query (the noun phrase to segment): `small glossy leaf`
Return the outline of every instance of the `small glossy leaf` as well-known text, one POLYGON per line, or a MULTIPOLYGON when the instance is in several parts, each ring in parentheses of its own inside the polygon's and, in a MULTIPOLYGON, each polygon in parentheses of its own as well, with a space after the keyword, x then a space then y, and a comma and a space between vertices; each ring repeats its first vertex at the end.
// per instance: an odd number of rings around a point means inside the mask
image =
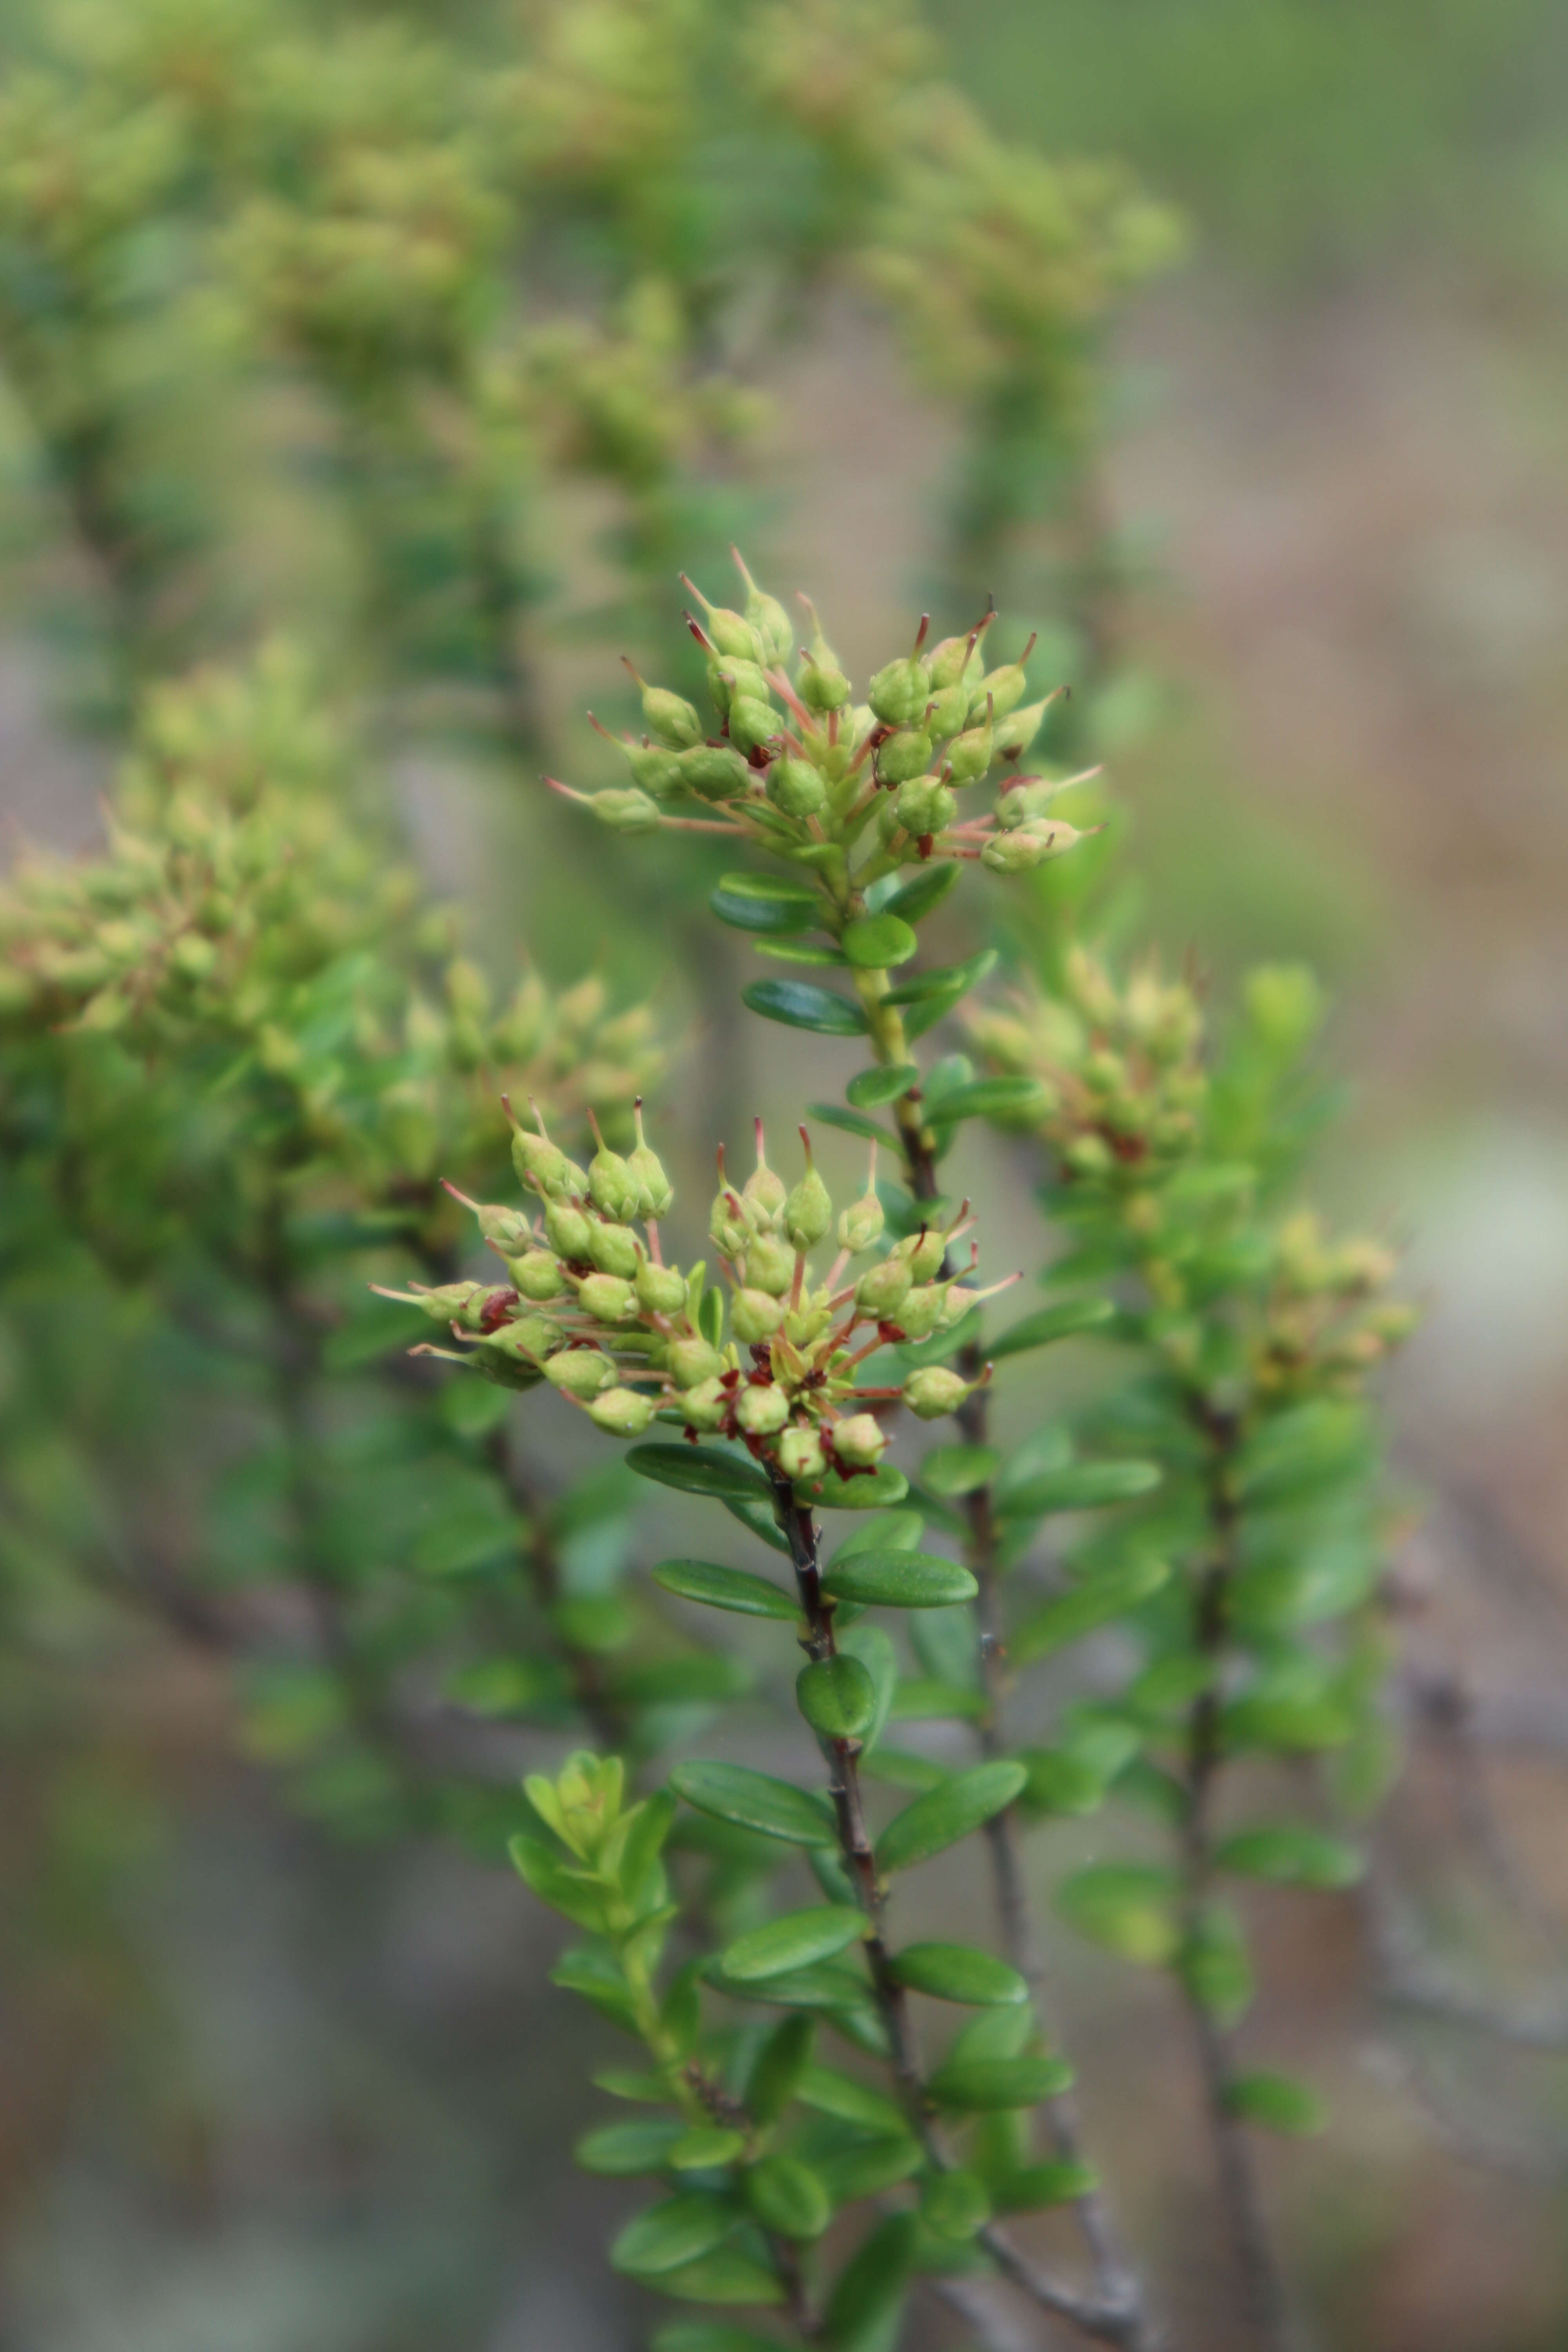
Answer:
POLYGON ((816 2168, 836 2206, 864 2197, 875 2196, 920 2171, 925 2158, 918 2141, 907 2135, 873 2139, 819 2158, 816 2168))
POLYGON ((684 1492, 749 1501, 769 1501, 770 1494, 765 1476, 743 1457, 704 1445, 647 1444, 632 1447, 626 1455, 626 1465, 641 1476, 684 1492))
POLYGON ((1309 1828, 1293 1825, 1263 1826, 1239 1832, 1223 1841, 1214 1858, 1220 1868, 1279 1884, 1322 1889, 1341 1889, 1355 1884, 1363 1874, 1363 1858, 1344 1842, 1309 1828))
POLYGON ((832 2216, 832 2204, 824 2183, 808 2165, 784 2153, 769 2154, 747 2170, 744 2179, 745 2198, 754 2217, 764 2228, 794 2242, 810 2242, 822 2234, 832 2216))
POLYGON ((614 2177, 628 2177, 663 2170, 670 2149, 684 2136, 687 2126, 679 2116, 659 2116, 598 2126, 578 2140, 574 2152, 577 2164, 591 2172, 614 2177))
POLYGON ((712 1654, 694 1653, 688 1656, 653 1660, 622 1668, 614 1678, 616 1696, 636 1705, 716 1705, 742 1695, 753 1685, 754 1675, 742 1660, 712 1654))
POLYGON ((677 2171, 712 2169, 728 2166, 742 2154, 747 2144, 743 2133, 713 2126, 700 2126, 686 2130, 668 2150, 667 2161, 670 2168, 677 2171))
POLYGON ((883 2137, 909 2131, 908 2123, 897 2103, 868 2084, 830 2067, 814 2066, 805 2070, 797 2087, 796 2096, 803 2105, 883 2137))
POLYGON ((837 1637, 840 1653, 854 1659, 865 1668, 872 1683, 875 1702, 872 1716, 860 1736, 864 1759, 872 1759, 896 1698, 899 1678, 897 1655, 889 1634, 879 1626, 857 1623, 837 1637))
POLYGON ((1289 2135, 1310 2136, 1324 2129, 1327 2120, 1326 2106, 1315 2090, 1292 2076, 1271 2070, 1256 2070, 1233 2079, 1225 2100, 1228 2111, 1238 2117, 1289 2135))
POLYGON ((995 949, 984 949, 957 965, 935 968, 915 974, 889 992, 887 1003, 901 1007, 921 1003, 932 998, 955 999, 990 973, 998 960, 995 949))
POLYGON ((866 916, 847 925, 840 940, 845 953, 853 966, 870 970, 885 969, 906 962, 918 950, 918 939, 909 923, 894 913, 885 911, 866 916))
POLYGON ((884 910, 896 914, 910 924, 918 922, 945 897, 959 877, 958 861, 932 859, 925 864, 921 870, 897 888, 884 903, 884 910))
POLYGON ((1061 2058, 1026 2053, 1010 2057, 966 2057, 951 2059, 929 2080, 930 2094, 937 2103, 961 2112, 980 2113, 1031 2107, 1070 2088, 1074 2079, 1072 2068, 1061 2058))
POLYGON ((786 2018, 772 2029, 753 2062, 745 2085, 744 2105, 756 2123, 766 2126, 775 2122, 794 2098, 803 2074, 811 2063, 816 2029, 815 2018, 803 2012, 786 2018))
POLYGON ((846 1086, 847 1101, 855 1108, 868 1109, 893 1103, 921 1079, 918 1066, 910 1062, 890 1066, 875 1066, 857 1074, 846 1086))
POLYGON ((807 1105, 807 1114, 813 1120, 876 1143, 889 1150, 898 1150, 897 1139, 888 1129, 855 1111, 832 1103, 812 1102, 807 1105))
POLYGON ((892 1972, 900 1983, 927 1996, 949 2001, 977 2006, 1010 2006, 1028 2000, 1028 1986, 1021 1974, 1004 1961, 983 1950, 957 1943, 925 1942, 909 1946, 892 1958, 892 1972))
POLYGON ((1112 1301, 1100 1297, 1089 1297, 1063 1302, 1030 1315, 1006 1329, 987 1346, 987 1354, 994 1362, 1110 1323, 1117 1311, 1112 1301))
POLYGON ((1182 1940, 1174 1909, 1178 1890, 1173 1873, 1157 1866, 1130 1864, 1091 1865, 1070 1875, 1056 1890, 1055 1904, 1061 1916, 1082 1936, 1128 1959, 1146 1965, 1161 1965, 1173 1958, 1182 1940))
POLYGON ((1026 1809, 1046 1813, 1085 1815, 1095 1811, 1105 1798, 1105 1777, 1086 1759, 1067 1750, 1040 1748, 1025 1749, 1021 1758, 1029 1770, 1023 1801, 1026 1809))
POLYGON ((656 2276, 639 2273, 647 2284, 658 2291, 688 2301, 722 2305, 763 2306, 780 2304, 785 2299, 785 2290, 776 2273, 759 2263, 741 2248, 722 2246, 698 2261, 656 2276))
POLYGON ((965 1496, 989 1482, 998 1468, 1001 1457, 998 1450, 991 1446, 957 1444, 938 1448, 925 1456, 919 1470, 922 1486, 943 1499, 965 1496))
POLYGON ((818 1906, 775 1918, 737 1939, 721 1956, 721 1968, 729 1981, 748 1984, 803 1969, 836 1956, 864 1937, 868 1922, 862 1911, 840 1906, 818 1906))
POLYGON ((1098 1575, 1073 1590, 1055 1597, 1027 1616, 1008 1639, 1008 1654, 1016 1666, 1031 1663, 1077 1641, 1089 1633, 1139 1607, 1170 1580, 1167 1563, 1145 1556, 1098 1575))
POLYGON ((921 1864, 973 1831, 1016 1799, 1028 1778, 1023 1763, 1003 1758, 952 1775, 939 1787, 914 1800, 884 1831, 877 1844, 878 1867, 889 1873, 921 1864))
POLYGON ((681 2192, 643 2210, 624 2227, 612 2244, 609 2260, 616 2270, 633 2276, 650 2277, 687 2265, 719 2246, 738 2226, 740 2216, 728 2201, 697 2192, 681 2192))
POLYGON ((752 982, 742 990, 742 1000, 754 1013, 778 1023, 827 1035, 847 1036, 865 1034, 869 1024, 860 1005, 835 992, 808 982, 782 979, 752 982))
POLYGON ((870 1725, 876 1716, 877 1692, 870 1674, 856 1657, 843 1654, 806 1664, 796 1679, 796 1696, 801 1714, 818 1736, 832 1740, 858 1739, 870 1725))
POLYGON ((752 942, 755 952, 773 960, 799 966, 844 969, 848 961, 837 949, 823 944, 788 938, 755 938, 752 942))
POLYGON ((861 2243, 836 2281, 828 2299, 825 2318, 825 2336, 831 2352, 893 2352, 917 2250, 917 2225, 913 2215, 899 2214, 884 2219, 861 2243))
POLYGON ((829 1803, 816 1794, 742 1766, 717 1761, 693 1760, 679 1763, 670 1773, 670 1786, 686 1802, 700 1811, 768 1837, 806 1847, 833 1845, 837 1841, 837 1829, 829 1803))
POLYGON ((1205 1905, 1187 1934, 1176 1963, 1190 1999, 1227 2028, 1238 2022, 1249 2005, 1253 1991, 1253 1975, 1242 1926, 1228 1906, 1212 1902, 1205 1905))
POLYGON ((899 1550, 858 1552, 839 1559, 823 1574, 823 1589, 835 1598, 866 1604, 907 1608, 942 1607, 973 1597, 978 1588, 973 1574, 960 1564, 933 1554, 899 1550))
POLYGON ((710 908, 720 919, 733 927, 755 933, 791 933, 818 928, 826 909, 818 891, 779 878, 737 873, 723 877, 710 896, 710 908))
POLYGON ((1032 1519, 1050 1513, 1100 1508, 1130 1500, 1157 1486, 1163 1475, 1156 1463, 1111 1459, 1069 1464, 1058 1470, 1043 1474, 998 1496, 998 1508, 1010 1517, 1032 1519))
POLYGON ((807 2012, 826 2013, 837 2020, 842 2013, 861 2012, 871 2014, 872 1990, 865 1973, 844 1961, 829 1961, 762 1979, 732 1979, 725 1974, 717 1956, 700 1964, 703 1981, 736 1998, 807 2012))
POLYGON ((637 2104, 661 2105, 668 2102, 668 2086, 662 2075, 615 2068, 603 2068, 594 2072, 590 2078, 595 2086, 614 2096, 637 2104))
POLYGON ((773 1516, 771 1502, 765 1504, 754 1497, 742 1498, 726 1494, 718 1498, 723 1508, 757 1539, 786 1558, 790 1558, 790 1549, 787 1539, 779 1529, 773 1516))
POLYGON ((816 1508, 879 1510, 901 1501, 909 1493, 909 1481, 901 1471, 884 1461, 872 1470, 843 1475, 832 1472, 818 1479, 797 1482, 794 1491, 798 1498, 816 1508))
POLYGON ((753 1573, 700 1560, 674 1559, 661 1562, 652 1570, 653 1580, 673 1594, 732 1612, 791 1622, 801 1614, 796 1595, 753 1573))
POLYGON ((992 2218, 992 2201, 983 2180, 973 2171, 958 2168, 928 2174, 923 2185, 920 2210, 921 2222, 932 2236, 945 2243, 963 2244, 974 2237, 992 2218))
POLYGON ((973 1117, 990 1118, 1023 1116, 1040 1108, 1047 1100, 1046 1089, 1039 1080, 1025 1076, 995 1076, 978 1079, 942 1094, 939 1103, 932 1106, 932 1118, 944 1125, 954 1124, 973 1117))
POLYGON ((1072 2202, 1092 2194, 1100 2187, 1100 2177, 1091 2166, 1069 2161, 1051 2161, 1026 2167, 993 2186, 993 2200, 999 2213, 1035 2210, 1072 2202))

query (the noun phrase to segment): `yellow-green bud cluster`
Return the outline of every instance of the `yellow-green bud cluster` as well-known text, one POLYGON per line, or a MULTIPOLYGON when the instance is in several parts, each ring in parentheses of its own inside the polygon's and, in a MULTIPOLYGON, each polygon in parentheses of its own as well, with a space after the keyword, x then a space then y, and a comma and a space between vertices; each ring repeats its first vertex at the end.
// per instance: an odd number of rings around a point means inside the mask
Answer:
POLYGON ((721 1170, 710 1222, 727 1295, 710 1286, 708 1267, 665 1265, 658 1228, 673 1198, 664 1168, 644 1136, 639 1108, 635 1150, 624 1155, 600 1143, 585 1169, 568 1158, 539 1123, 514 1132, 514 1163, 538 1210, 478 1207, 480 1232, 507 1264, 508 1286, 464 1281, 409 1295, 467 1344, 477 1370, 510 1388, 549 1382, 609 1435, 639 1437, 658 1416, 694 1435, 712 1432, 742 1442, 780 1478, 801 1482, 873 1469, 889 1441, 872 1405, 905 1402, 923 1419, 956 1409, 973 1385, 933 1360, 898 1386, 860 1389, 858 1366, 884 1342, 940 1341, 976 1297, 946 1269, 949 1243, 967 1225, 964 1211, 942 1230, 921 1230, 855 1269, 881 1242, 884 1213, 871 1177, 862 1196, 837 1213, 804 1131, 805 1168, 792 1185, 770 1166, 759 1121, 755 1168, 738 1189, 721 1170), (837 1245, 829 1265, 816 1267, 812 1255, 833 1234, 837 1245))

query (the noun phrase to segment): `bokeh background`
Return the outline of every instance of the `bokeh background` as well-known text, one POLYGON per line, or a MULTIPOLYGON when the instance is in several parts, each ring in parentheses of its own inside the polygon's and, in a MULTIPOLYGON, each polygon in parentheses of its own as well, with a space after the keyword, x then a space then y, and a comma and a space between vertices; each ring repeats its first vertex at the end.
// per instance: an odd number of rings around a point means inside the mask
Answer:
MULTIPOLYGON (((1499 1999, 1546 2022, 1531 2042, 1436 2022, 1395 2034, 1370 1993, 1363 1927, 1351 1900, 1263 1914, 1267 2033, 1331 2093, 1331 2137, 1269 2156, 1269 2191, 1325 2343, 1353 2352, 1548 2352, 1568 2323, 1568 16, 1544 0, 931 0, 947 69, 1007 137, 1060 154, 1120 158, 1185 220, 1185 257, 1130 295, 1112 329, 1092 499, 1115 563, 1108 686, 1086 723, 1124 810, 1142 929, 1223 985, 1251 957, 1303 955, 1326 976, 1345 1104, 1318 1168, 1326 1200, 1398 1237, 1427 1317, 1388 1390, 1398 1473, 1415 1505, 1399 1567, 1408 1639, 1409 1769, 1384 1833, 1499 1999)), ((543 1979, 555 1929, 516 1883, 436 1841, 356 1844, 300 1816, 237 1737, 231 1677, 197 1643, 121 1624, 73 1653, 66 1747, 9 1737, 1 1766, 0 2343, 14 2352, 605 2352, 637 2342, 647 2314, 600 2256, 618 2193, 563 2162, 602 2032, 543 1979)), ((877 305, 845 283, 811 299, 755 373, 755 429, 710 466, 703 555, 732 523, 770 583, 810 587, 851 669, 878 658, 945 580, 943 523, 964 458, 952 406, 912 377, 877 305)), ((523 938, 555 974, 654 983, 683 1045, 671 1086, 682 1138, 788 1100, 805 1061, 784 1034, 718 1024, 675 961, 634 849, 574 823, 500 753, 402 717, 378 748, 420 857, 498 954, 523 938)), ((10 827, 70 847, 92 840, 116 729, 92 640, 93 567, 48 520, 23 404, 4 411, 5 595, 0 646, 0 806, 10 827)), ((1095 2121, 1184 2342, 1224 2345, 1226 2302, 1187 2058, 1157 1990, 1058 1941, 1053 1954, 1095 2121)), ((237 634, 280 617, 353 678, 353 556, 308 473, 258 459, 300 425, 287 386, 268 393, 253 443, 208 454, 239 516, 237 634)), ((532 646, 551 763, 599 779, 581 708, 610 663, 608 498, 592 479, 559 491, 542 558, 532 646)), ((1020 615, 1055 619, 1048 531, 1013 565, 1020 615)), ((13 68, 51 11, 12 2, 2 32, 13 68)), ((1001 1211, 1022 1202, 1022 1180, 1000 1150, 984 1180, 1001 1211)), ((740 976, 741 950, 716 948, 714 986, 740 976)), ((963 2340, 939 2315, 922 2343, 963 2340)))

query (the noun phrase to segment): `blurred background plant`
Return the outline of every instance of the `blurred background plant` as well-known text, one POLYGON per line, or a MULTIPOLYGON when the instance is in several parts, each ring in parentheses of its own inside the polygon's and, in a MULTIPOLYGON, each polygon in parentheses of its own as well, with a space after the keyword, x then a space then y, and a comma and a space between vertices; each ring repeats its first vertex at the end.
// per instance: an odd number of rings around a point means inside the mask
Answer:
MULTIPOLYGON (((457 1424, 365 1334, 363 1283, 434 1272, 462 1227, 431 1179, 484 1194, 500 1072, 544 1089, 607 1030, 591 1097, 622 1111, 672 1047, 679 1133, 738 1132, 805 1075, 788 1039, 744 1037, 697 861, 586 830, 533 782, 625 782, 575 706, 636 724, 604 654, 649 648, 732 535, 765 578, 818 582, 830 632, 853 667, 926 606, 965 625, 994 592, 1000 652, 1074 689, 1047 738, 1053 761, 1113 755, 1136 855, 1107 857, 1096 952, 1129 970, 1135 948, 1230 975, 1260 956, 1308 954, 1345 1003, 1340 1062, 1365 1074, 1324 1165, 1330 1202, 1373 1222, 1411 1202, 1440 1290, 1400 1395, 1404 1463, 1435 1501, 1384 1591, 1410 1647, 1394 1690, 1414 1764, 1379 1833, 1363 1915, 1387 2007, 1368 2015, 1366 1937, 1303 1939, 1286 1895, 1261 1903, 1271 2041, 1329 2082, 1334 2139, 1289 2152, 1268 2184, 1332 2341, 1544 2345, 1561 2326, 1561 1467, 1568 1171, 1560 1106, 1563 27, 1543 0, 1448 0, 1414 34, 1394 6, 1195 0, 1106 12, 1083 0, 982 16, 932 5, 347 7, 18 0, 0 23, 5 793, 26 828, 93 861, 69 877, 23 866, 5 902, 6 1978, 20 2029, 2 2176, 18 2341, 58 2347, 624 2340, 598 2263, 608 2204, 557 2166, 552 2089, 579 2076, 590 2042, 533 1989, 542 1972, 521 1899, 461 1858, 489 1844, 498 1773, 594 1697, 633 1554, 624 1488, 563 1500, 575 1465, 457 1424), (218 835, 268 943, 219 950, 186 894, 218 835), (389 1466, 441 1499, 421 1558, 389 1466), (280 825, 310 845, 310 875, 266 872, 280 825)), ((1132 2206, 1183 2324, 1218 2342, 1228 2308, 1182 2162, 1189 2079, 1142 1980, 1051 1952, 1132 2206)), ((998 938, 1054 998, 1065 985, 1058 891, 1009 900, 998 938)), ((982 1168, 983 1208, 1002 1234, 1024 1213, 1031 1163, 1003 1143, 982 1168)), ((650 1743, 716 1670, 661 1629, 676 1670, 650 1743)), ((1091 1399, 1089 1370, 1058 1370, 1024 1408, 1054 1414, 1091 1399)))

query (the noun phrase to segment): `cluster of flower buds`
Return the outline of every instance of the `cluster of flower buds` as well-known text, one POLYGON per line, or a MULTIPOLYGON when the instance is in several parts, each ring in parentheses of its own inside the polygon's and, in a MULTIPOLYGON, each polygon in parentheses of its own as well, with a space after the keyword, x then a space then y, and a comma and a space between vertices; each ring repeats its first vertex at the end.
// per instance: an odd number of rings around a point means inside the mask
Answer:
POLYGON ((692 587, 703 616, 688 622, 706 657, 711 720, 682 696, 637 679, 647 732, 622 743, 631 783, 588 796, 554 783, 614 827, 633 833, 672 824, 736 834, 812 869, 839 895, 932 857, 978 859, 1002 874, 1023 871, 1072 848, 1084 833, 1050 812, 1056 793, 1088 778, 1018 774, 1016 766, 1036 740, 1054 695, 1026 702, 1028 645, 1019 659, 986 669, 984 643, 996 615, 989 609, 967 634, 927 646, 928 623, 922 618, 909 653, 887 662, 869 678, 865 703, 855 703, 853 688, 806 599, 809 635, 797 652, 791 618, 778 600, 757 587, 736 553, 747 596, 743 611, 715 606, 692 587), (982 785, 998 766, 1004 772, 992 811, 961 816, 961 796, 982 785), (850 855, 864 845, 863 861, 851 876, 850 855), (706 803, 705 818, 683 813, 706 803))
POLYGON ((639 1107, 636 1148, 625 1156, 601 1144, 585 1171, 574 1164, 542 1129, 515 1129, 514 1162, 538 1209, 473 1204, 482 1236, 506 1265, 506 1285, 465 1281, 404 1294, 468 1345, 476 1370, 504 1385, 526 1389, 546 1380, 610 1435, 638 1437, 658 1416, 696 1437, 708 1433, 740 1441, 779 1475, 801 1483, 874 1470, 889 1441, 874 1408, 902 1403, 924 1420, 954 1412, 977 1385, 942 1363, 943 1339, 981 1296, 948 1271, 950 1248, 969 1225, 966 1204, 952 1221, 885 1245, 883 1210, 871 1171, 864 1194, 837 1213, 805 1138, 805 1171, 792 1187, 769 1165, 759 1121, 755 1169, 738 1188, 721 1171, 709 1224, 724 1286, 711 1285, 706 1263, 685 1270, 664 1263, 658 1227, 673 1198, 663 1166, 644 1139, 639 1107), (860 1365, 887 1344, 930 1346, 931 1355, 896 1386, 858 1386, 860 1365), (824 1269, 812 1257, 825 1244, 834 1252, 824 1269))
POLYGON ((987 1063, 997 1071, 1036 1078, 1042 1091, 1018 1117, 1045 1132, 1071 1178, 1124 1193, 1145 1191, 1193 1150, 1209 1083, 1201 1058, 1204 1018, 1189 986, 1163 980, 1153 963, 1142 963, 1122 984, 1089 951, 1075 946, 1067 955, 1062 996, 1019 995, 1010 1007, 979 1007, 966 1016, 970 1033, 987 1063))
POLYGON ((1394 1253, 1374 1240, 1357 1236, 1330 1240, 1315 1213, 1302 1210, 1281 1222, 1272 1234, 1272 1281, 1262 1322, 1252 1347, 1252 1371, 1258 1389, 1270 1392, 1355 1389, 1362 1379, 1408 1337, 1419 1318, 1414 1303, 1386 1296, 1397 1268, 1394 1253))

